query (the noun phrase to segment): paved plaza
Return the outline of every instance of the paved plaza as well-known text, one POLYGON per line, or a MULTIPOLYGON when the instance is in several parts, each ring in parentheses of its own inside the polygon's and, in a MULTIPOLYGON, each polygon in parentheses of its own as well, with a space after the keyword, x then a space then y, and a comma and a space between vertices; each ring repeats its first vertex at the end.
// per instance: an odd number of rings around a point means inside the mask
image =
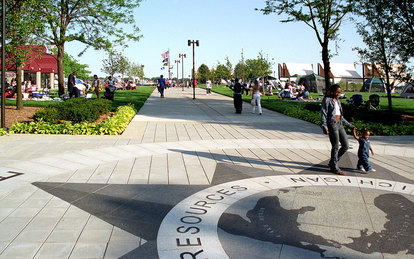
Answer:
POLYGON ((377 172, 364 174, 356 170, 358 143, 349 135, 351 148, 339 164, 347 176, 330 174, 327 164, 330 156, 330 144, 327 136, 323 135, 319 126, 264 109, 262 115, 252 114, 250 103, 244 103, 242 115, 234 114, 233 99, 218 94, 206 95, 204 89, 196 89, 196 100, 192 99, 192 89, 167 89, 164 99, 159 98, 157 91, 153 93, 122 135, 118 136, 13 135, 0 137, 0 258, 271 258, 414 258, 414 136, 370 137, 375 154, 370 160, 377 172))

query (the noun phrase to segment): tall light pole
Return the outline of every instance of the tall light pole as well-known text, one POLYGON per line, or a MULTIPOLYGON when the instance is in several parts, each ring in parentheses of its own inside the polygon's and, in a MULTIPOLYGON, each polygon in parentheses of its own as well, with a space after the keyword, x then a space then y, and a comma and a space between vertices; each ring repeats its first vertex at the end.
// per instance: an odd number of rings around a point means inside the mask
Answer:
POLYGON ((195 44, 198 48, 199 44, 199 40, 188 40, 188 46, 191 46, 192 44, 193 50, 193 61, 192 76, 193 92, 193 99, 195 99, 195 44))
MULTIPOLYGON (((186 58, 186 54, 179 54, 179 58, 181 58, 182 60, 181 59, 182 67, 182 85, 183 83, 182 87, 182 90, 184 90, 184 61, 183 59, 186 58)), ((178 75, 177 76, 178 78, 178 75)))
POLYGON ((5 25, 6 5, 5 0, 2 0, 2 44, 1 65, 1 128, 5 128, 5 62, 5 25))
MULTIPOLYGON (((179 76, 178 69, 178 65, 180 62, 180 60, 175 60, 176 65, 177 69, 177 81, 178 81, 179 76)), ((177 83, 178 83, 179 82, 177 82, 177 83)))

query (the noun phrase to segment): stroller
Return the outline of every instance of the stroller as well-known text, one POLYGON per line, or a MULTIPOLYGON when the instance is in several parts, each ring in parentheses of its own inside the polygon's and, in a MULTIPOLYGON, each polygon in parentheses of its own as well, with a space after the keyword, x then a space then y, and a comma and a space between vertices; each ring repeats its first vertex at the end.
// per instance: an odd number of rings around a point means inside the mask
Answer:
POLYGON ((362 95, 358 94, 354 94, 350 99, 349 103, 356 107, 360 107, 363 103, 363 99, 362 95))
POLYGON ((105 95, 104 93, 105 99, 106 99, 114 101, 115 86, 111 85, 109 85, 105 87, 105 95))

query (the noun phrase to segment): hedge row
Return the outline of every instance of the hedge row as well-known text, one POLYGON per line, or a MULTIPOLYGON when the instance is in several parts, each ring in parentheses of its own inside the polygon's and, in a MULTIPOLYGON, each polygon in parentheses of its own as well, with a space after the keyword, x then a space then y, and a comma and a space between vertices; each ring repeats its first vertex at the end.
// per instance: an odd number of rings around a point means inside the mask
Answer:
POLYGON ((87 100, 84 98, 73 98, 64 102, 60 102, 52 105, 47 106, 46 108, 39 111, 34 114, 33 119, 38 122, 42 121, 46 121, 52 123, 57 123, 60 121, 70 121, 74 123, 89 122, 96 121, 99 117, 99 115, 108 113, 111 109, 112 102, 108 100, 104 99, 87 100))
POLYGON ((135 116, 136 110, 130 105, 125 106, 120 106, 113 116, 101 123, 94 124, 86 122, 72 124, 71 122, 66 121, 56 124, 52 124, 48 122, 42 121, 27 123, 16 123, 9 129, 9 133, 32 134, 58 134, 81 135, 117 135, 122 133, 126 128, 131 120, 135 116))
MULTIPOLYGON (((370 129, 370 133, 373 135, 384 135, 388 136, 405 135, 414 135, 414 123, 406 124, 401 123, 400 118, 402 116, 396 116, 396 114, 391 114, 385 111, 359 111, 348 105, 344 104, 344 112, 348 120, 359 129, 366 128, 370 129), (367 121, 370 119, 375 119, 375 121, 367 121)), ((283 114, 319 125, 321 124, 320 102, 311 102, 309 103, 303 102, 285 101, 278 99, 262 97, 262 106, 266 108, 283 114)), ((213 87, 213 91, 227 96, 232 97, 232 92, 230 89, 222 87, 213 87)), ((250 102, 251 96, 243 96, 244 101, 250 102)))

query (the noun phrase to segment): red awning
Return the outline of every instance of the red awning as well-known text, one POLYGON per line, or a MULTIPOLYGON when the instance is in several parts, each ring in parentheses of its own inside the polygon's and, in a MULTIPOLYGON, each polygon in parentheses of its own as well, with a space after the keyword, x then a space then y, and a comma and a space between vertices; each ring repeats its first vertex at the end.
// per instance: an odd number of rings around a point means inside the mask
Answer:
MULTIPOLYGON (((32 52, 28 59, 29 63, 28 63, 23 67, 23 71, 26 73, 34 73, 38 72, 45 73, 57 73, 57 64, 56 55, 50 55, 46 53, 46 48, 43 46, 27 46, 37 50, 32 52)), ((7 71, 16 71, 16 67, 12 64, 8 64, 7 69, 7 71)))

